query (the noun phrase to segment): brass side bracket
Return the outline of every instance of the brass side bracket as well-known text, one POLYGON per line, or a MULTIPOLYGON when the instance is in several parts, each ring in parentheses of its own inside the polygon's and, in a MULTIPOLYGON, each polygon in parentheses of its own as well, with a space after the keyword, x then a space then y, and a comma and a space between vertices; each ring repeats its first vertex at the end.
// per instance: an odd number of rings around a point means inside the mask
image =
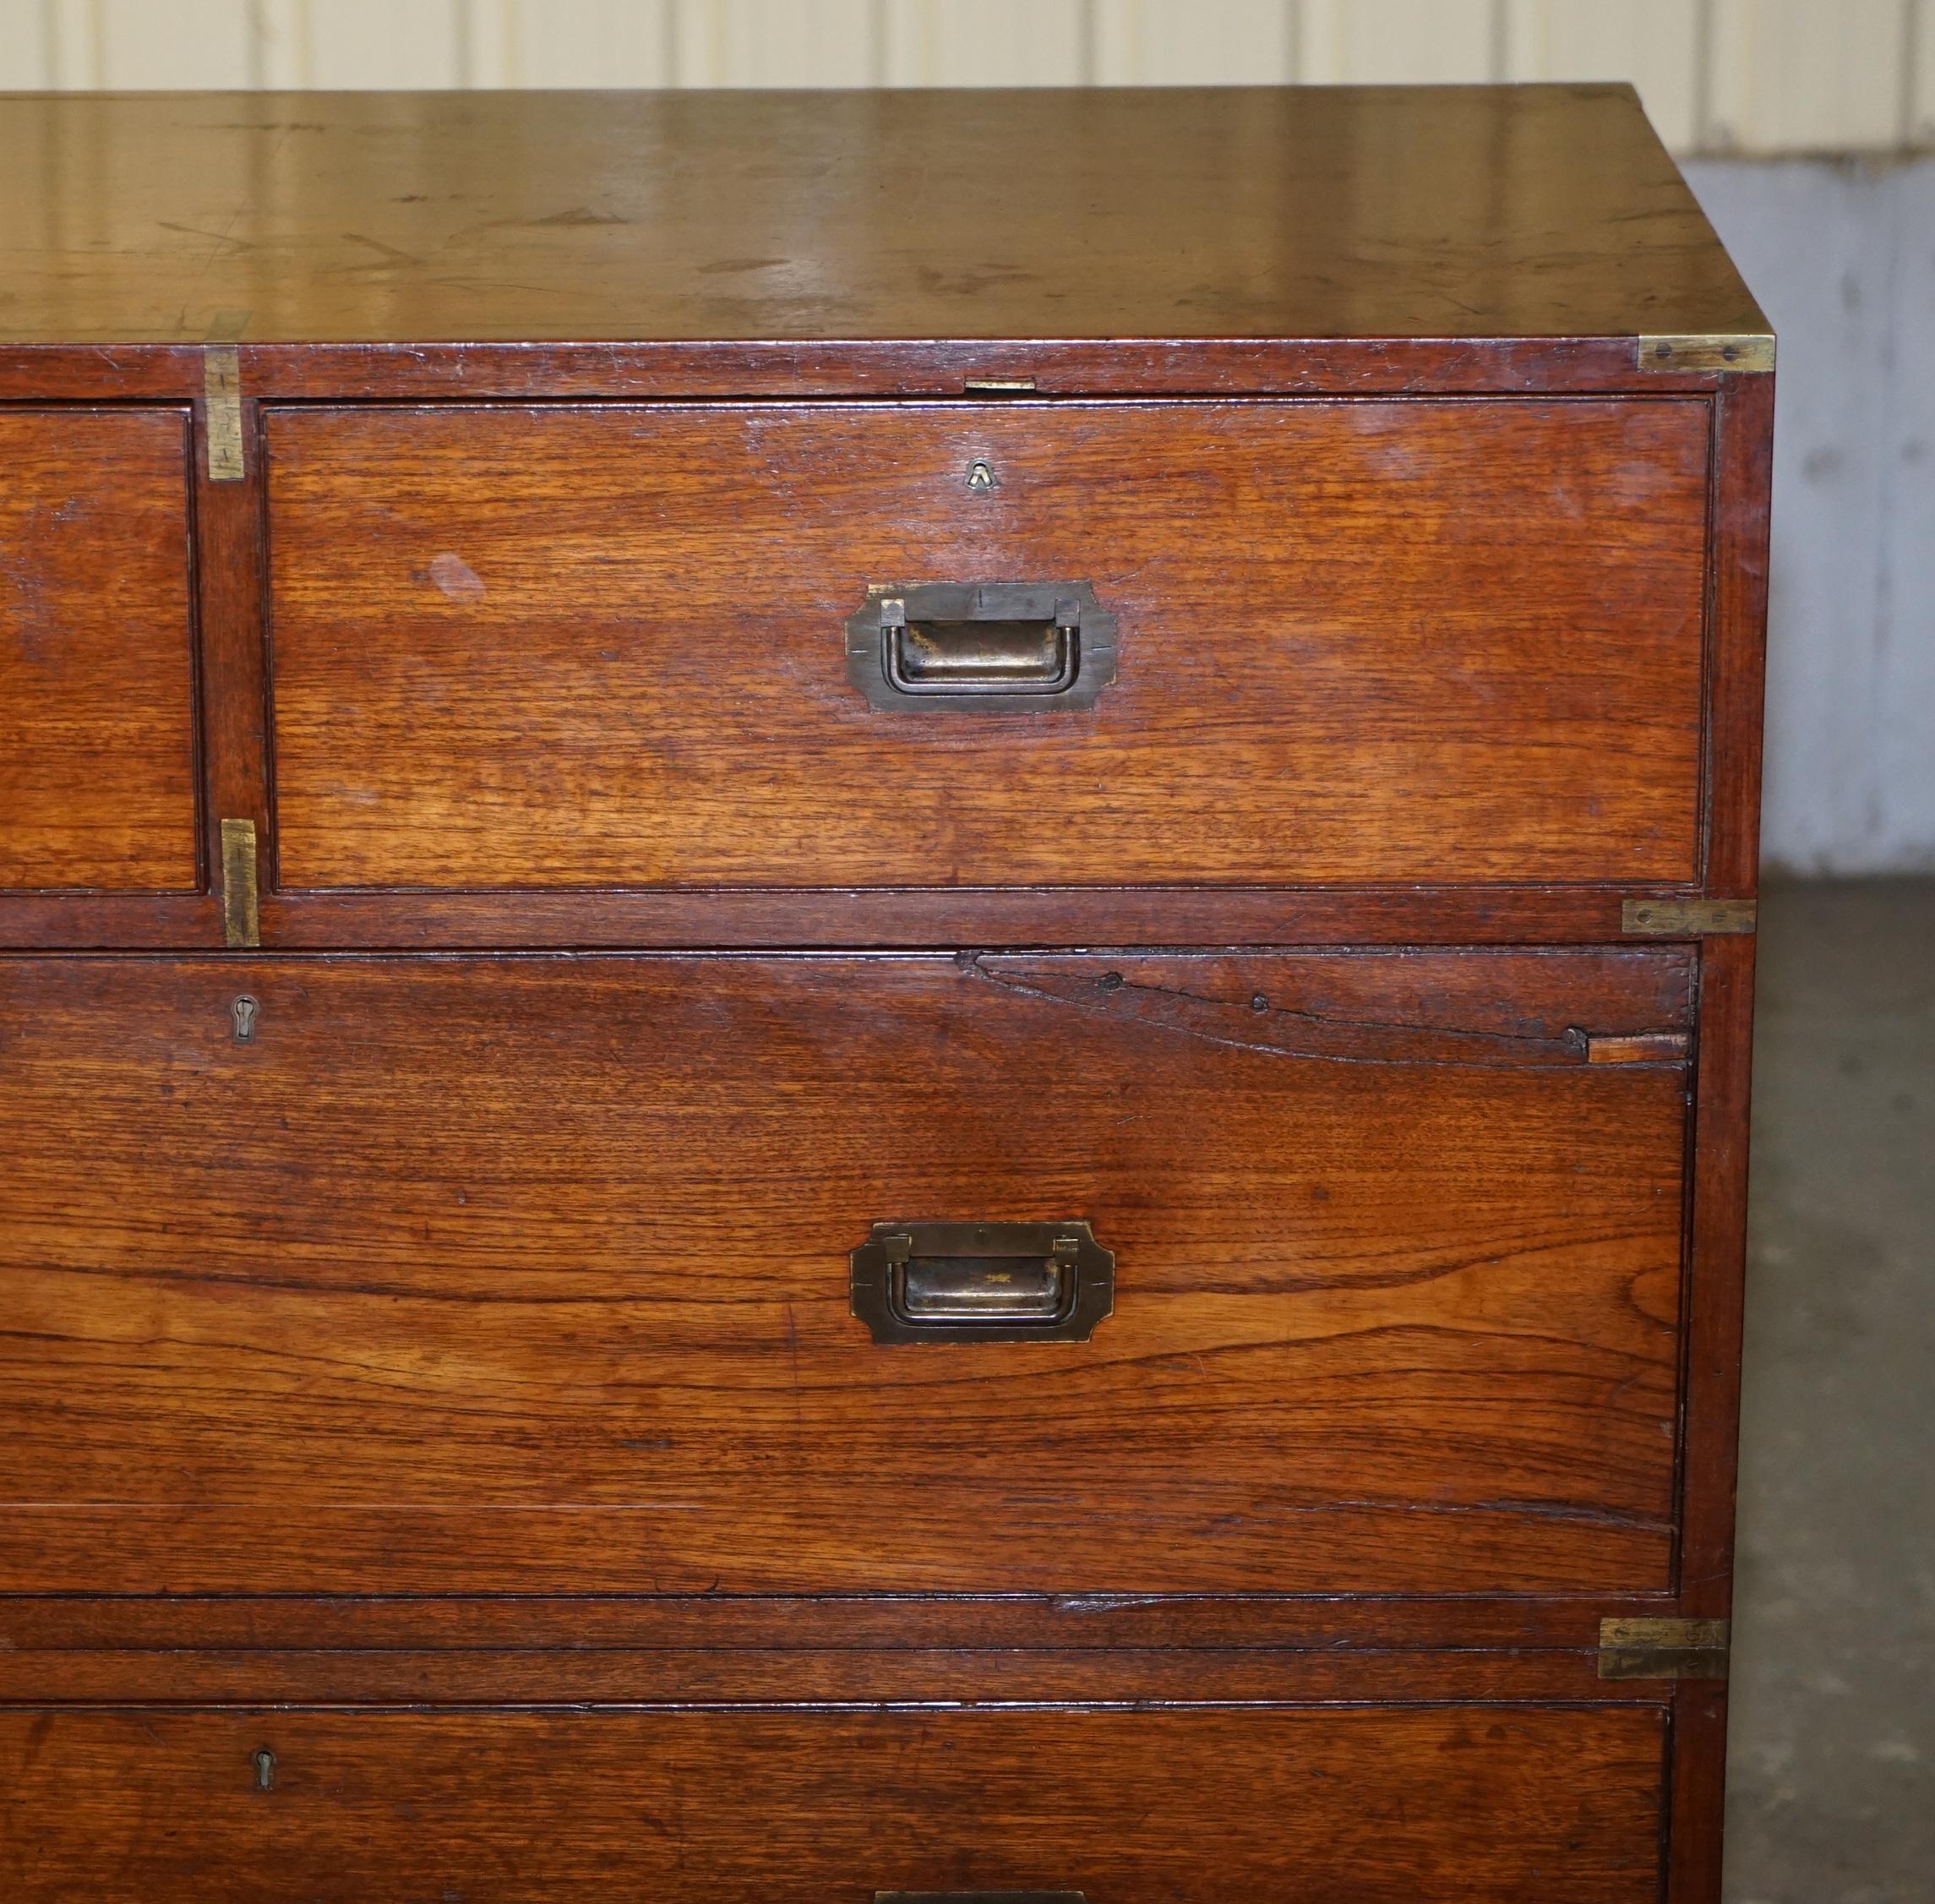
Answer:
POLYGON ((237 343, 245 330, 251 314, 247 311, 218 311, 207 330, 204 357, 204 435, 208 476, 210 482, 232 482, 244 480, 245 469, 241 402, 241 367, 237 343))
POLYGON ((1770 373, 1775 368, 1775 338, 1769 334, 1684 334, 1643 336, 1637 339, 1636 368, 1643 371, 1687 373, 1724 372, 1770 373))
POLYGON ((1717 935, 1753 933, 1757 924, 1757 902, 1740 899, 1692 899, 1685 900, 1627 900, 1622 903, 1622 930, 1629 935, 1660 937, 1687 938, 1717 935))
POLYGON ((1600 1620, 1598 1678, 1610 1681, 1703 1679, 1725 1680, 1728 1677, 1730 1630, 1729 1621, 1652 1618, 1608 1618, 1600 1620))
POLYGON ((234 345, 207 346, 204 352, 204 428, 208 476, 210 482, 237 482, 245 478, 241 407, 241 379, 239 351, 234 345))
POLYGON ((256 947, 260 942, 256 829, 252 820, 224 818, 221 822, 222 922, 225 945, 231 948, 256 947))

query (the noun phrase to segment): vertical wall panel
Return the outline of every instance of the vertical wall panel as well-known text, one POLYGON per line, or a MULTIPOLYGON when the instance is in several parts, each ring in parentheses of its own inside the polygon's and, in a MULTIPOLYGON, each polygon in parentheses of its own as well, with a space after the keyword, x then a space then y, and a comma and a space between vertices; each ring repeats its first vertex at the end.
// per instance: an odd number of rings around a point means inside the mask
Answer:
POLYGON ((672 60, 674 28, 671 0, 578 0, 566 7, 550 0, 521 0, 513 24, 513 63, 517 85, 543 88, 656 87, 673 84, 672 60))
POLYGON ((674 35, 677 84, 693 86, 856 87, 879 83, 875 0, 820 0, 804 7, 794 0, 678 0, 674 35))
POLYGON ((1935 0, 1915 0, 1910 10, 1911 66, 1907 78, 1908 106, 1908 138, 1919 146, 1935 145, 1935 0))
POLYGON ((56 44, 56 9, 51 0, 0 0, 0 90, 51 90, 58 85, 56 44))
MULTIPOLYGON (((468 87, 501 88, 519 85, 516 55, 520 0, 455 0, 457 50, 458 85, 468 87)), ((581 5, 557 6, 553 3, 543 10, 554 13, 568 31, 584 11, 581 5)))
POLYGON ((1340 84, 1345 77, 1345 0, 1293 0, 1292 28, 1295 79, 1301 84, 1340 84))
POLYGON ((455 0, 309 0, 306 9, 310 85, 325 88, 436 89, 459 85, 463 75, 455 0))
POLYGON ((1689 179, 1780 336, 1771 579, 1764 845, 1770 863, 1803 873, 1935 870, 1935 252, 1925 237, 1935 216, 1935 161, 1876 170, 1791 160, 1772 163, 1705 161, 1689 167, 1689 179))
POLYGON ((1885 177, 1892 211, 1888 244, 1894 267, 1888 323, 1888 402, 1880 453, 1884 513, 1878 637, 1878 735, 1872 809, 1879 822, 1860 847, 1863 869, 1935 870, 1935 160, 1893 168, 1885 177))
POLYGON ((99 23, 101 84, 109 87, 165 88, 242 88, 252 83, 249 23, 246 9, 233 0, 97 0, 95 10, 99 23))
MULTIPOLYGON (((45 0, 35 9, 39 16, 36 34, 47 66, 46 84, 52 89, 90 89, 103 85, 101 10, 97 0, 45 0)), ((24 13, 35 0, 7 0, 24 13)))
POLYGON ((1180 8, 1169 0, 1093 0, 1094 79, 1103 85, 1194 85, 1286 83, 1295 79, 1294 0, 1197 0, 1180 8))
POLYGON ((1299 19, 1302 79, 1358 83, 1484 82, 1495 77, 1495 43, 1501 19, 1495 0, 1301 0, 1299 19))
POLYGON ((1709 95, 1701 143, 1718 150, 1803 150, 1889 147, 1902 139, 1908 8, 1900 0, 1710 0, 1709 95))
POLYGON ((1935 0, 0 0, 0 86, 355 86, 739 85, 785 85, 1475 81, 1494 79, 1632 79, 1669 144, 1680 150, 1871 150, 1935 139, 1935 0))
POLYGON ((308 45, 308 0, 253 0, 249 8, 251 84, 274 89, 300 89, 312 84, 308 45))
POLYGON ((1087 0, 882 0, 886 37, 882 77, 888 84, 974 85, 1079 85, 1091 79, 1087 0))
POLYGON ((1503 19, 1504 79, 1513 80, 1629 80, 1635 84, 1654 126, 1669 145, 1683 149, 1692 143, 1700 118, 1697 79, 1700 68, 1703 8, 1692 0, 1507 0, 1503 19))

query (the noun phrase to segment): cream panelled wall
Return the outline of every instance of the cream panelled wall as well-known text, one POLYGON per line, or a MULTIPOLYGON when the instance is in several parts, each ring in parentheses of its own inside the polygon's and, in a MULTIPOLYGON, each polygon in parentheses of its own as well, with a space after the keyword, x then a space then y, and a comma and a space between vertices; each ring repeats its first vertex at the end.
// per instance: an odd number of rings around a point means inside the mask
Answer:
POLYGON ((976 85, 1632 79, 1667 139, 1682 150, 1802 151, 1882 149, 1935 143, 1935 0, 0 0, 0 87, 327 87, 976 85))

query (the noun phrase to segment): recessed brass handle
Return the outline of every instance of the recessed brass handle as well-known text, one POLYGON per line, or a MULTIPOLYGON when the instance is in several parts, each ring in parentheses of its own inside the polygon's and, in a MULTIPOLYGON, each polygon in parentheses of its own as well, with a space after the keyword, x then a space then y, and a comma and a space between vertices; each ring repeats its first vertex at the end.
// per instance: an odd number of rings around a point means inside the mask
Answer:
POLYGON ((1045 711, 1091 706, 1115 674, 1115 619, 1101 608, 1089 583, 926 584, 872 590, 865 607, 846 624, 849 679, 876 707, 909 710, 952 705, 989 711, 1045 711))
POLYGON ((879 1223, 849 1260, 852 1313, 868 1323, 876 1343, 1086 1340, 1113 1307, 1115 1256, 1096 1242, 1086 1220, 1057 1223, 879 1223))

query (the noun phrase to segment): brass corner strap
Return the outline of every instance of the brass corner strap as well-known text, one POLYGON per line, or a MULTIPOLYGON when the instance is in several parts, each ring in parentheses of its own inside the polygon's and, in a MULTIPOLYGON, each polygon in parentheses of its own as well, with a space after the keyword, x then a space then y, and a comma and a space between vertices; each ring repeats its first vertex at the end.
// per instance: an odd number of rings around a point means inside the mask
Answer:
POLYGON ((1598 1677, 1604 1681, 1632 1680, 1726 1679, 1729 1672, 1730 1622, 1726 1620, 1644 1618, 1607 1618, 1600 1620, 1598 1677))
POLYGON ((221 904, 224 944, 230 948, 256 947, 260 942, 257 842, 256 827, 250 819, 224 819, 221 821, 221 904))
POLYGON ((1683 938, 1755 932, 1757 925, 1757 902, 1750 899, 1665 899, 1662 900, 1627 900, 1622 903, 1622 931, 1634 936, 1683 938))
POLYGON ((240 352, 233 345, 207 347, 204 353, 204 430, 208 477, 212 482, 240 482, 245 477, 241 405, 240 352))
POLYGON ((1776 342, 1770 334, 1676 334, 1642 336, 1636 340, 1636 367, 1642 371, 1685 373, 1731 372, 1769 374, 1775 368, 1776 342))
POLYGON ((248 311, 219 311, 208 328, 204 352, 204 417, 207 473, 210 482, 240 482, 246 477, 242 415, 241 364, 238 341, 245 331, 251 314, 248 311))

